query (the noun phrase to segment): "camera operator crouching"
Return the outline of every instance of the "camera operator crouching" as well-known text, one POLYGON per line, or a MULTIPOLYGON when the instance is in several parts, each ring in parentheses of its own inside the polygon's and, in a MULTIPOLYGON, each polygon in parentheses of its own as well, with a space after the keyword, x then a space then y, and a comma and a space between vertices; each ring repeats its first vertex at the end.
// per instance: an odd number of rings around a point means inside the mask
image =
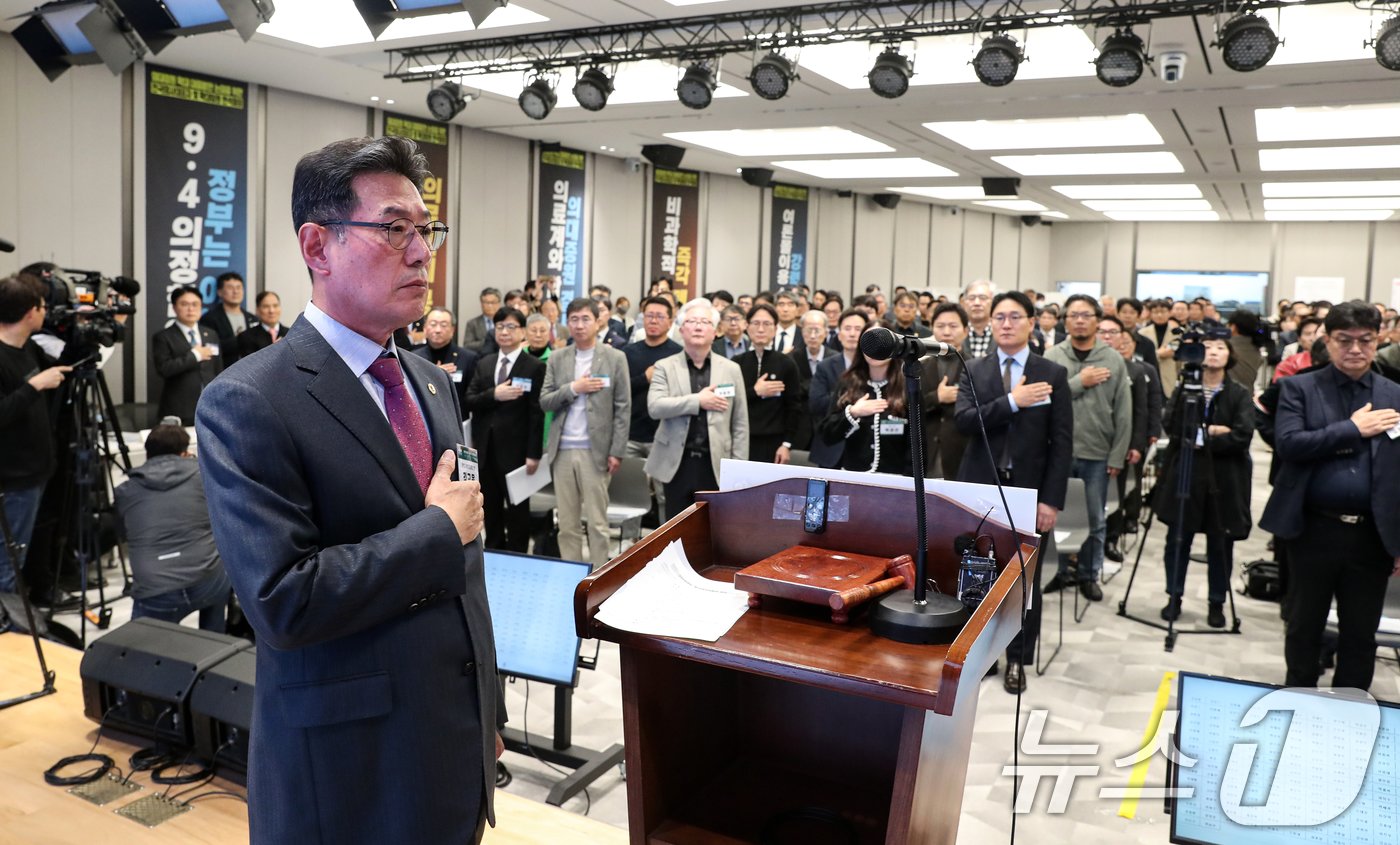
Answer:
MULTIPOLYGON (((17 545, 29 544, 43 491, 54 468, 55 454, 45 393, 59 386, 72 367, 55 365, 31 338, 43 325, 47 308, 47 291, 39 280, 24 274, 0 278, 0 490, 4 495, 4 513, 17 545)), ((9 558, 9 553, 0 535, 0 592, 13 593, 17 590, 15 572, 18 567, 9 558)))

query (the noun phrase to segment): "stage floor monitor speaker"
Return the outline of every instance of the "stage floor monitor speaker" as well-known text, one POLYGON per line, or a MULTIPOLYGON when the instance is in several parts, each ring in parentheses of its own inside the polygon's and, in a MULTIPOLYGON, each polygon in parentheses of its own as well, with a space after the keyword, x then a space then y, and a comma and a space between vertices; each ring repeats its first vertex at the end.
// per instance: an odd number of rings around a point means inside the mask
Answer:
POLYGON ((250 641, 145 618, 134 620, 93 642, 80 662, 85 715, 99 724, 160 742, 186 747, 194 746, 189 705, 190 692, 202 674, 251 645, 250 641))
POLYGON ((200 758, 217 764, 219 775, 246 774, 255 685, 256 649, 250 644, 199 675, 191 693, 189 706, 195 753, 200 758))

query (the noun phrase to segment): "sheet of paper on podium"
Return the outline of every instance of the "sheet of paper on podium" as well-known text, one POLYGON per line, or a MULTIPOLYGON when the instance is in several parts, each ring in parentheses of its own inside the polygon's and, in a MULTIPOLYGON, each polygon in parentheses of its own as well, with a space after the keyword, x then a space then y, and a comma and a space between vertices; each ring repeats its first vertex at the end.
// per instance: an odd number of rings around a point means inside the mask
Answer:
POLYGON ((551 476, 549 464, 542 460, 534 474, 528 474, 524 465, 506 474, 507 492, 512 505, 524 502, 533 494, 541 490, 551 482, 551 476))
POLYGON ((736 590, 731 583, 704 578, 692 568, 679 541, 674 541, 598 608, 596 619, 616 629, 655 636, 668 636, 713 642, 725 634, 748 608, 748 596, 746 592, 736 590))

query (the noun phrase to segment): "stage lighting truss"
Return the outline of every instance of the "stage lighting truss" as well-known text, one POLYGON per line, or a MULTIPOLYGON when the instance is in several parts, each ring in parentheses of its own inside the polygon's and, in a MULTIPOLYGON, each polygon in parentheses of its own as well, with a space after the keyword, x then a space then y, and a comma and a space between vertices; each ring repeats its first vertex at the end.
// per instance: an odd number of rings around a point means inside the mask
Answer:
POLYGON ((871 91, 882 97, 891 99, 901 97, 908 91, 914 71, 912 61, 900 51, 896 45, 891 45, 878 56, 867 77, 871 91))
POLYGON ((1254 13, 1247 12, 1236 15, 1217 30, 1216 46, 1220 48, 1223 61, 1230 69, 1241 72, 1251 72, 1264 67, 1271 60, 1279 45, 1279 39, 1267 21, 1254 13))
POLYGON ((601 111, 606 105, 609 97, 614 89, 613 78, 600 67, 594 66, 580 73, 573 88, 574 97, 580 106, 589 111, 601 111))
POLYGON ((1096 75, 1101 82, 1113 87, 1125 87, 1134 83, 1141 77, 1148 63, 1148 59, 1143 40, 1129 29, 1119 29, 1105 39, 1095 60, 1096 75))
POLYGON ((1381 26, 1373 42, 1377 61, 1382 67, 1392 71, 1400 71, 1400 14, 1392 17, 1381 26))
POLYGON ((709 107, 716 89, 719 64, 717 60, 705 59, 693 63, 686 68, 676 87, 677 98, 681 104, 689 108, 699 110, 709 107))
POLYGON ((448 122, 465 108, 470 98, 464 94, 460 85, 453 81, 447 81, 431 89, 428 94, 426 100, 427 107, 434 118, 441 122, 448 122))
POLYGON ((767 100, 777 100, 786 96, 797 77, 793 62, 774 50, 754 63, 748 78, 754 93, 767 100))
POLYGON ((523 113, 528 117, 534 120, 545 120, 557 103, 557 95, 554 89, 554 82, 549 74, 537 72, 518 97, 518 103, 523 113))
POLYGON ((972 62, 977 77, 984 84, 994 87, 1000 87, 1008 84, 1015 79, 1020 65, 1025 59, 1023 50, 1014 38, 1003 33, 996 33, 986 39, 972 62))

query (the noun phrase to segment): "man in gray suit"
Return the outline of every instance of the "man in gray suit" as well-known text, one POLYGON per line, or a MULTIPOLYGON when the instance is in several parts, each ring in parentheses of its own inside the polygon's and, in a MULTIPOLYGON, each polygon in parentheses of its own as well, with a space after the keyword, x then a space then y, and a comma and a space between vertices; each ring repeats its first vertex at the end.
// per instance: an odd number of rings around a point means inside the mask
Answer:
POLYGON ((539 404, 543 411, 556 413, 550 428, 546 460, 550 463, 554 489, 558 505, 560 554, 564 559, 583 560, 583 524, 587 524, 589 559, 595 569, 608 561, 607 516, 609 481, 625 454, 630 423, 631 395, 628 365, 624 353, 598 341, 599 304, 590 298, 578 298, 569 303, 565 317, 573 343, 550 354, 539 404))
POLYGON ((482 357, 495 351, 494 340, 494 318, 502 303, 501 292, 495 287, 486 287, 479 296, 482 313, 464 324, 461 347, 476 353, 482 357))
POLYGON ((420 195, 427 163, 411 140, 389 137, 342 140, 303 157, 294 171, 292 210, 302 257, 312 276, 312 300, 285 339, 241 361, 205 388, 196 411, 199 457, 216 545, 259 644, 247 787, 252 845, 324 842, 476 842, 491 819, 496 758, 500 753, 496 666, 480 540, 484 503, 477 483, 453 480, 461 410, 449 376, 430 362, 396 347, 391 335, 423 314, 429 261, 447 228, 432 219, 420 195))
POLYGON ((694 504, 696 491, 717 489, 722 458, 748 459, 748 418, 743 377, 738 365, 712 350, 720 314, 707 299, 689 300, 678 314, 684 351, 657 362, 647 396, 648 414, 660 421, 645 469, 647 475, 664 484, 667 520, 694 504))

